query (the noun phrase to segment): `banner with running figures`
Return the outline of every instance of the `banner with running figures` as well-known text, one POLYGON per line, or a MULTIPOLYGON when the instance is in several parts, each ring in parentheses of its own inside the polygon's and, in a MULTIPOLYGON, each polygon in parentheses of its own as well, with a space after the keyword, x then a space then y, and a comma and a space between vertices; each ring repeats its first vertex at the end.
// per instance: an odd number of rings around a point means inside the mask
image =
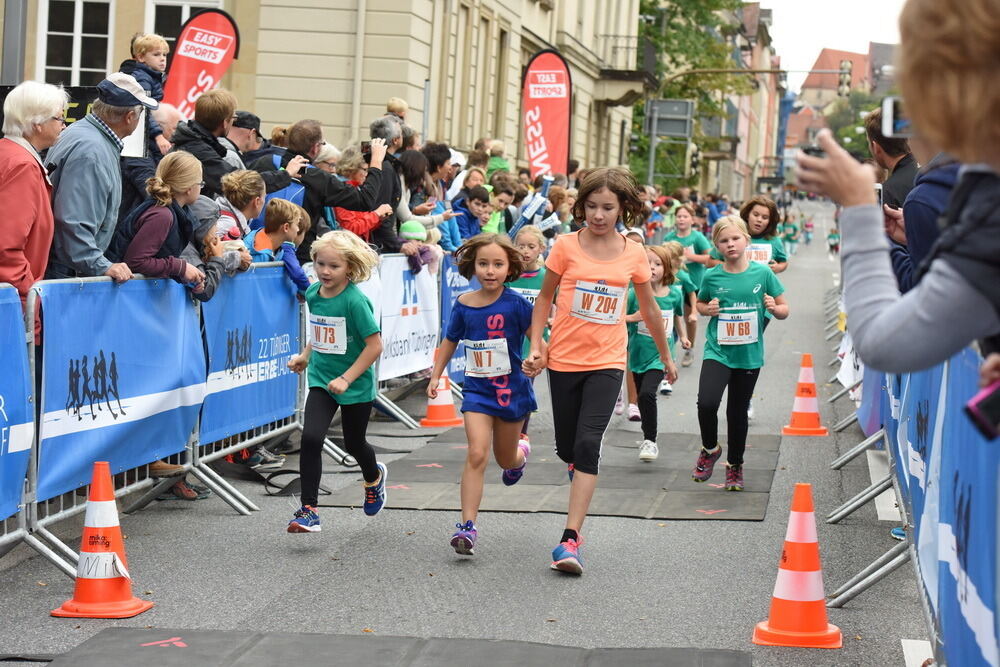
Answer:
POLYGON ((378 367, 378 380, 383 381, 427 369, 432 366, 434 351, 437 345, 440 320, 438 297, 438 277, 431 274, 427 267, 415 274, 410 268, 406 257, 402 255, 383 256, 380 268, 382 313, 381 319, 383 350, 378 367))
POLYGON ((37 497, 40 502, 90 483, 93 461, 110 461, 113 475, 184 450, 201 407, 205 388, 205 358, 196 310, 185 288, 170 279, 137 279, 118 285, 109 280, 43 282, 32 289, 39 293, 43 312, 42 413, 39 436, 37 497))
POLYGON ((295 414, 298 377, 287 368, 288 361, 303 348, 299 336, 299 308, 294 289, 280 264, 253 266, 251 271, 226 280, 225 289, 218 290, 211 300, 201 305, 209 358, 207 386, 201 418, 199 440, 207 444, 295 414))
POLYGON ((0 287, 0 348, 3 352, 0 368, 0 521, 16 513, 21 500, 30 456, 34 422, 32 405, 29 400, 31 390, 24 321, 19 294, 12 286, 3 283, 0 287))
MULTIPOLYGON (((457 263, 450 254, 446 254, 441 264, 441 307, 441 337, 443 337, 447 330, 454 304, 461 294, 479 289, 480 285, 474 276, 471 280, 465 278, 459 273, 457 263)), ((461 385, 464 381, 464 373, 466 364, 465 357, 464 344, 460 341, 448 366, 448 375, 452 381, 461 385)))

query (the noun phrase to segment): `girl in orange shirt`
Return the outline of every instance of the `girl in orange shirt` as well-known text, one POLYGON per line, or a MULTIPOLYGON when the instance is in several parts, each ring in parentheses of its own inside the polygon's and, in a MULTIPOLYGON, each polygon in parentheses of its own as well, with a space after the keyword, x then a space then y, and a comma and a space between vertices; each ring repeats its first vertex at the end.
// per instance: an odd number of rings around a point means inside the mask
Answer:
POLYGON ((627 335, 624 312, 629 282, 633 284, 643 319, 648 325, 670 381, 676 380, 676 368, 669 352, 660 312, 649 283, 651 274, 643 246, 628 241, 615 229, 620 219, 627 227, 643 222, 643 206, 636 181, 629 171, 619 168, 602 168, 591 171, 582 182, 573 210, 574 219, 587 224, 581 231, 559 236, 546 262, 546 276, 534 306, 531 333, 531 349, 524 369, 531 373, 548 366, 557 454, 568 465, 571 487, 566 525, 559 544, 553 551, 552 569, 574 574, 583 573, 579 549, 583 541, 580 532, 596 486, 603 436, 612 414, 626 367, 627 335), (558 287, 556 314, 547 351, 543 346, 542 334, 558 287))

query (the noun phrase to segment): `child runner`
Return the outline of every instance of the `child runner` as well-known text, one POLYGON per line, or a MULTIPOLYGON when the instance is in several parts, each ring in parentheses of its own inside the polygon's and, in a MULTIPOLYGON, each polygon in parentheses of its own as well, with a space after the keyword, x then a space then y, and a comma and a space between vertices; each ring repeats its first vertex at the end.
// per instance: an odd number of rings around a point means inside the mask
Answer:
POLYGON ((787 213, 784 222, 781 227, 783 240, 784 244, 785 254, 790 257, 796 254, 799 235, 799 229, 796 223, 794 214, 787 213))
POLYGON ((728 431, 728 451, 725 490, 742 491, 744 486, 742 465, 748 427, 747 407, 763 362, 763 327, 759 324, 764 311, 781 320, 788 316, 788 306, 783 296, 784 288, 774 273, 765 265, 749 261, 745 252, 751 238, 745 224, 734 215, 718 220, 713 230, 713 242, 723 256, 725 262, 707 272, 698 296, 698 311, 712 318, 708 326, 700 378, 697 403, 702 445, 692 476, 694 482, 705 482, 711 477, 715 463, 722 453, 717 439, 718 423, 717 413, 724 390, 728 389, 727 419, 728 431))
MULTIPOLYGON (((685 256, 684 247, 679 241, 668 241, 662 245, 670 254, 676 281, 674 289, 680 291, 682 295, 684 318, 684 323, 697 323, 698 313, 696 308, 697 294, 698 290, 685 266, 685 256)), ((672 385, 665 377, 660 386, 660 394, 667 395, 672 394, 672 385)), ((679 331, 674 332, 675 340, 679 335, 679 331)), ((686 326, 680 330, 687 331, 686 326)))
POLYGON ((615 230, 619 219, 629 226, 642 222, 643 206, 633 174, 622 168, 600 168, 589 172, 582 182, 573 210, 575 220, 587 223, 583 230, 558 237, 547 260, 544 282, 533 311, 531 334, 531 353, 524 367, 532 372, 548 366, 557 454, 567 464, 572 484, 565 528, 553 553, 551 568, 574 574, 582 574, 579 548, 583 541, 580 534, 596 485, 603 436, 610 420, 625 368, 627 344, 624 310, 627 288, 632 281, 640 308, 671 381, 677 374, 668 349, 660 312, 649 285, 650 271, 643 247, 629 241, 615 230), (542 334, 558 286, 558 302, 549 348, 545 351, 542 334))
MULTIPOLYGON (((705 265, 708 260, 711 245, 702 233, 694 229, 695 213, 694 208, 689 204, 683 204, 676 210, 674 229, 665 237, 665 241, 678 241, 684 248, 686 263, 686 267, 696 288, 700 289, 702 279, 706 270, 705 265)), ((687 322, 687 334, 690 341, 694 344, 697 331, 697 317, 695 313, 687 322)), ((681 361, 681 366, 688 367, 693 363, 693 355, 690 349, 686 349, 681 361)))
MULTIPOLYGON (((625 373, 625 374, 625 380, 624 387, 618 398, 615 407, 615 414, 620 415, 624 412, 627 403, 627 420, 637 422, 641 421, 641 416, 638 404, 637 390, 632 373, 625 373)), ((642 232, 638 229, 630 229, 624 233, 625 238, 636 242, 641 245, 645 245, 645 238, 642 232)), ((640 193, 644 192, 644 188, 640 188, 640 193)))
POLYGON ((835 225, 829 232, 827 236, 828 251, 831 257, 832 258, 839 255, 840 247, 840 235, 839 230, 835 225))
POLYGON ((483 493, 484 475, 491 446, 497 463, 503 468, 502 481, 507 487, 516 483, 522 477, 531 446, 519 438, 526 416, 537 407, 532 387, 521 366, 524 335, 531 325, 532 308, 528 301, 503 283, 519 278, 522 267, 521 256, 505 234, 484 233, 465 241, 456 253, 459 273, 468 280, 475 276, 481 284, 480 289, 460 295, 454 306, 446 335, 439 348, 427 391, 429 398, 436 398, 438 383, 459 342, 465 341, 466 363, 462 409, 468 443, 467 457, 461 480, 462 520, 449 542, 458 554, 473 555, 477 538, 476 520, 483 493))
POLYGON ((312 243, 310 253, 318 280, 307 289, 305 296, 310 315, 308 326, 311 339, 301 353, 293 356, 287 367, 299 374, 309 366, 308 375, 309 392, 305 402, 300 461, 302 507, 295 512, 287 528, 290 533, 317 532, 322 528, 316 510, 322 466, 322 448, 329 426, 340 408, 345 450, 356 459, 364 477, 364 512, 370 516, 377 514, 385 504, 387 471, 385 464, 376 461, 374 451, 365 438, 376 390, 373 365, 383 351, 379 325, 374 316, 372 304, 355 284, 367 280, 379 260, 375 252, 356 235, 345 230, 329 231, 312 243))
MULTIPOLYGON (((657 417, 656 392, 664 376, 664 368, 652 339, 652 335, 642 318, 634 290, 629 291, 626 320, 629 332, 629 370, 638 394, 638 406, 641 418, 643 438, 639 452, 639 459, 648 463, 658 458, 658 447, 656 443, 657 417)), ((681 346, 687 349, 691 344, 684 333, 683 320, 683 292, 679 289, 674 289, 675 278, 672 258, 668 250, 660 246, 648 246, 645 250, 651 273, 650 283, 654 298, 663 313, 662 325, 673 355, 672 337, 675 330, 681 332, 681 346)))
MULTIPOLYGON (((545 273, 544 261, 541 255, 546 246, 546 239, 538 227, 532 224, 523 226, 514 239, 514 244, 521 256, 523 270, 519 278, 509 283, 511 289, 522 296, 533 306, 536 300, 542 285, 545 273)), ((525 418, 520 437, 521 441, 528 442, 530 438, 528 432, 531 412, 525 418)), ((521 353, 521 359, 527 358, 530 351, 530 341, 526 337, 521 353)), ((548 341, 549 335, 548 326, 543 334, 544 341, 548 341)))
MULTIPOLYGON (((746 224, 751 236, 751 241, 747 251, 750 260, 770 267, 776 274, 785 271, 787 267, 787 258, 778 230, 781 223, 779 211, 774 201, 766 197, 758 195, 748 200, 740 210, 740 217, 746 224)), ((710 269, 722 263, 723 257, 716 247, 710 251, 710 259, 707 265, 710 269)))

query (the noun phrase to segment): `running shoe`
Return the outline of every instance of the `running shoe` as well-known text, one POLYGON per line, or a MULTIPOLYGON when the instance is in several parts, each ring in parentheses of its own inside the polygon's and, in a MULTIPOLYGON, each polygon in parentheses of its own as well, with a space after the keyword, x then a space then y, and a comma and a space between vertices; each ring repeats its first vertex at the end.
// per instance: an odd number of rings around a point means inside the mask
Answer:
POLYGON ((754 418, 754 408, 752 402, 748 405, 747 414, 748 421, 752 421, 754 418))
POLYGON ((682 367, 687 367, 691 366, 694 360, 692 351, 686 349, 682 357, 681 364, 682 367))
POLYGON ((905 529, 901 526, 897 526, 890 530, 890 536, 894 539, 900 541, 904 541, 907 537, 905 529))
POLYGON ((377 514, 384 506, 387 496, 386 492, 387 470, 386 465, 380 462, 377 464, 380 474, 379 480, 373 485, 365 485, 364 490, 365 494, 363 507, 366 515, 373 516, 377 514))
POLYGON ((522 433, 520 436, 518 443, 519 445, 524 444, 529 446, 530 449, 530 439, 527 433, 522 433))
POLYGON ((570 463, 572 464, 568 464, 567 468, 567 472, 569 480, 571 483, 573 480, 575 468, 574 464, 570 463))
POLYGON ((716 461, 720 458, 722 452, 721 447, 717 445, 714 452, 710 453, 703 448, 700 450, 696 465, 692 473, 692 479, 696 482, 704 482, 711 478, 716 461))
POLYGON ((477 537, 477 530, 472 520, 456 524, 457 530, 452 536, 450 544, 459 555, 473 555, 477 537))
POLYGON ((315 511, 315 507, 304 505, 294 513, 293 518, 289 523, 286 532, 293 533, 320 532, 321 528, 319 516, 315 511))
POLYGON ((744 485, 742 465, 727 465, 726 472, 725 491, 744 491, 744 485))
POLYGON ((659 389, 659 393, 662 395, 670 395, 672 392, 672 386, 670 382, 664 379, 660 384, 659 389))
POLYGON ((658 457, 658 447, 655 442, 648 440, 643 440, 640 446, 639 453, 639 459, 644 462, 650 462, 655 461, 658 457))
POLYGON ((624 412, 625 404, 623 390, 619 394, 615 406, 614 411, 616 415, 620 415, 624 412))
POLYGON ((261 446, 246 460, 246 464, 254 470, 259 471, 278 470, 285 464, 285 457, 276 455, 269 451, 265 447, 261 446))
POLYGON ((628 421, 635 422, 641 422, 641 413, 637 405, 629 402, 628 407, 628 421))
POLYGON ((523 440, 518 443, 518 449, 523 453, 524 461, 521 466, 511 469, 503 470, 501 477, 502 483, 507 486, 511 486, 517 483, 523 475, 526 464, 531 451, 530 444, 523 440))
POLYGON ((553 549, 552 554, 553 561, 550 567, 552 569, 571 574, 581 575, 583 571, 581 558, 579 552, 583 540, 581 535, 578 540, 570 539, 562 542, 553 549))

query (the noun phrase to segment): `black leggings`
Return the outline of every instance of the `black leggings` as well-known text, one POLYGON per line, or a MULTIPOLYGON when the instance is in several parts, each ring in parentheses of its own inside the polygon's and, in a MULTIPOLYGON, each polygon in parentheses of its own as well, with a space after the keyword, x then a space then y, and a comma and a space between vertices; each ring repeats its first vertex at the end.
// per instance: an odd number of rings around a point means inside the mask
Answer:
POLYGON ((603 438, 611 418, 622 383, 623 371, 614 369, 602 369, 593 371, 565 372, 549 369, 549 378, 557 456, 566 463, 573 464, 576 471, 597 475, 603 438))
POLYGON ((718 412, 724 390, 728 387, 727 415, 728 437, 728 449, 727 460, 730 465, 742 465, 748 427, 747 405, 753 393, 760 369, 732 369, 717 361, 707 358, 702 363, 697 403, 702 445, 707 450, 714 449, 718 442, 718 412))
POLYGON ((641 373, 632 373, 637 392, 637 402, 641 417, 641 424, 644 440, 656 441, 657 427, 657 394, 658 388, 664 377, 664 370, 651 369, 641 373))
POLYGON ((318 502, 319 485, 322 472, 322 451, 329 427, 338 409, 341 409, 345 450, 357 460, 365 480, 370 483, 376 481, 379 475, 374 451, 366 439, 366 431, 372 408, 372 402, 342 405, 324 388, 311 387, 306 399, 299 466, 302 487, 301 504, 315 506, 318 502))
MULTIPOLYGON (((524 422, 521 429, 521 433, 528 436, 528 431, 530 423, 532 413, 529 411, 525 417, 524 422)), ((529 382, 533 388, 534 382, 534 378, 528 378, 529 382)))

